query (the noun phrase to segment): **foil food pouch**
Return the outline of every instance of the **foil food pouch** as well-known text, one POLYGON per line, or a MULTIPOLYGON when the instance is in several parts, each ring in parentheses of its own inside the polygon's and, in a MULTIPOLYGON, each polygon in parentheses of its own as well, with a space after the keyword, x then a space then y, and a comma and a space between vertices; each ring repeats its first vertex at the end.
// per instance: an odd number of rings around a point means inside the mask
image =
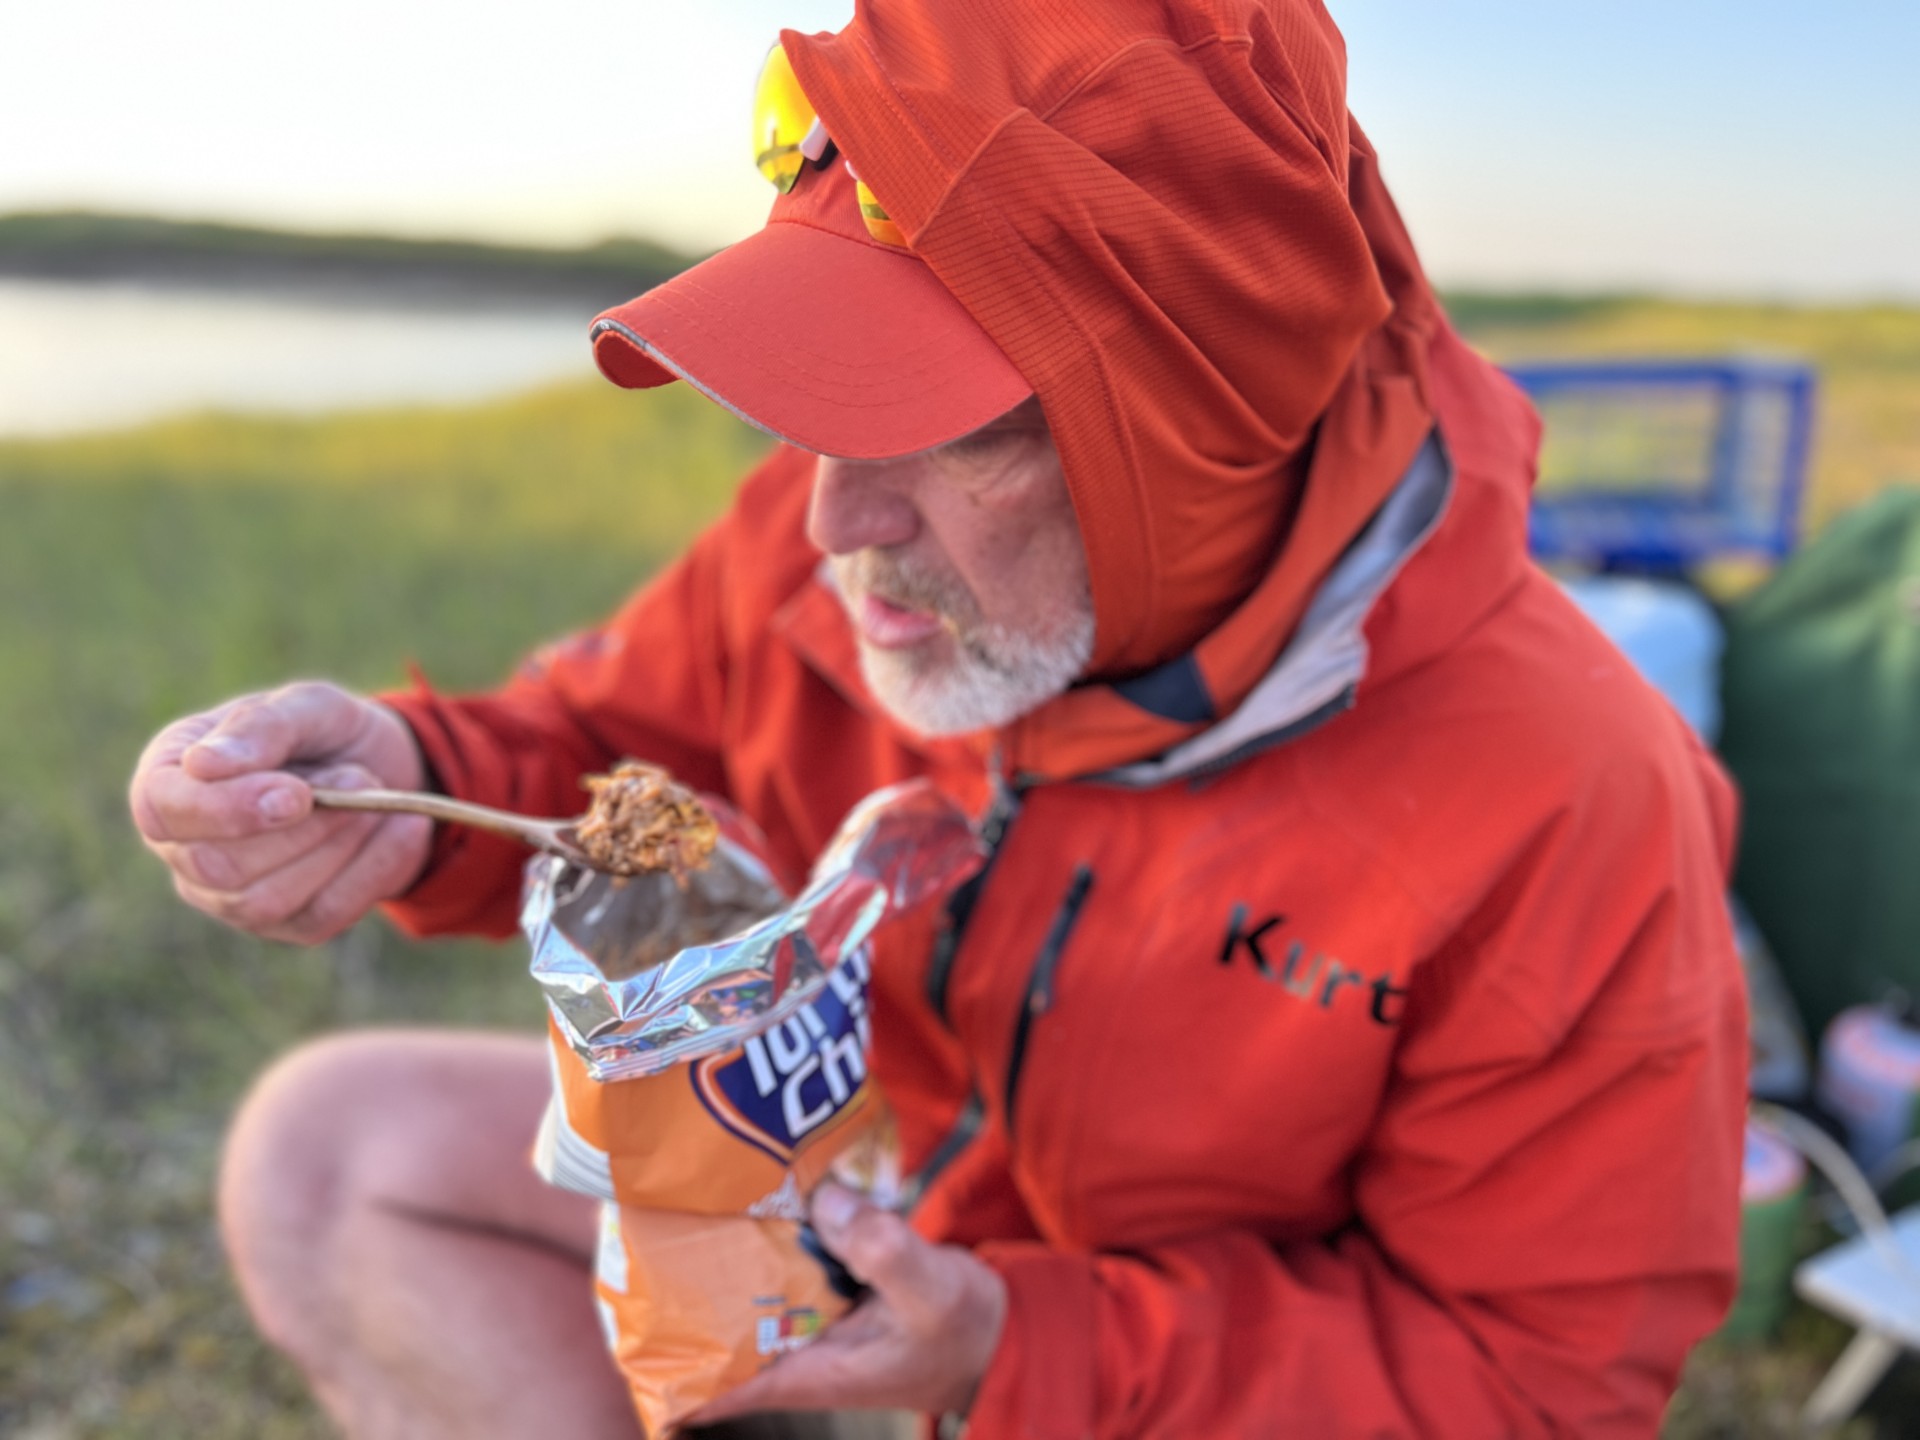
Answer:
POLYGON ((786 901, 737 825, 722 817, 722 839, 708 866, 685 880, 648 874, 620 884, 547 856, 529 862, 521 923, 533 947, 532 971, 548 1001, 553 1096, 535 1147, 535 1166, 548 1181, 603 1201, 596 1293, 609 1342, 651 1434, 809 1338, 846 1307, 820 1264, 796 1240, 807 1193, 828 1174, 889 1204, 896 1185, 890 1127, 867 1070, 870 937, 888 917, 936 898, 977 870, 984 852, 963 812, 923 781, 873 794, 849 814, 798 896, 786 901))
POLYGON ((876 792, 850 811, 798 896, 787 902, 734 824, 727 824, 711 862, 680 885, 663 874, 620 883, 549 856, 530 861, 521 924, 533 947, 532 972, 548 1001, 554 1097, 536 1147, 536 1165, 550 1182, 628 1206, 799 1219, 804 1194, 857 1133, 873 1092, 866 1073, 869 940, 884 919, 937 898, 979 868, 984 852, 963 811, 923 780, 876 792))
POLYGON ((869 950, 862 946, 827 973, 822 991, 767 1029, 720 1053, 687 1059, 656 1075, 610 1082, 596 1080, 557 1018, 548 1024, 554 1097, 536 1143, 535 1166, 553 1184, 624 1204, 719 1215, 803 1218, 804 1198, 845 1148, 865 1135, 875 1096, 867 1071, 869 950))

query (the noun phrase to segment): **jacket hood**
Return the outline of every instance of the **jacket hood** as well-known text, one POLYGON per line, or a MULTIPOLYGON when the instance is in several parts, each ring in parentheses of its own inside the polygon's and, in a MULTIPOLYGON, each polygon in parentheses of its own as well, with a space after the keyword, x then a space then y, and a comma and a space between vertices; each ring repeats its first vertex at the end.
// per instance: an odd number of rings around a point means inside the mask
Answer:
POLYGON ((1235 707, 1269 669, 1330 569, 1401 479, 1434 424, 1425 357, 1439 311, 1366 143, 1344 108, 1344 43, 1322 7, 1311 0, 1110 0, 1097 7, 1018 0, 863 0, 851 25, 835 35, 781 37, 808 97, 913 248, 1035 388, 1053 431, 1086 544, 1097 626, 1092 678, 1013 725, 1002 739, 1010 765, 1037 775, 1088 774, 1159 753, 1235 707))

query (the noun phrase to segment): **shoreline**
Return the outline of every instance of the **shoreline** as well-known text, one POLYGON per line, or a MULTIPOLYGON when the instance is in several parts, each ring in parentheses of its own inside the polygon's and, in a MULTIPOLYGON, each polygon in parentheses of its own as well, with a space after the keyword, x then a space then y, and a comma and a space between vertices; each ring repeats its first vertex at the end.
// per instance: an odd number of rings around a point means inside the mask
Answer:
POLYGON ((45 287, 51 290, 86 292, 124 291, 165 299, 256 302, 319 310, 368 311, 393 315, 462 313, 503 318, 550 316, 561 312, 578 316, 583 327, 592 315, 641 293, 646 283, 626 291, 591 281, 554 281, 402 270, 389 272, 339 271, 324 267, 300 268, 165 267, 86 270, 18 267, 0 262, 0 287, 45 287))
POLYGON ((349 234, 333 235, 74 212, 0 215, 0 279, 63 284, 121 284, 161 291, 212 291, 313 302, 416 308, 476 307, 499 310, 606 307, 622 303, 694 263, 692 258, 644 240, 619 239, 571 250, 349 234))

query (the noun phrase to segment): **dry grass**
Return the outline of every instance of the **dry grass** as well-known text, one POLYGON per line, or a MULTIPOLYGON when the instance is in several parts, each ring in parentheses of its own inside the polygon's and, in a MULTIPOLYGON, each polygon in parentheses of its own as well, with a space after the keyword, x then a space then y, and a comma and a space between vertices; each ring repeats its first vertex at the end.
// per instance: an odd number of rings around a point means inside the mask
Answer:
MULTIPOLYGON (((124 779, 144 738, 164 720, 230 693, 309 672, 368 686, 392 683, 415 655, 447 686, 486 685, 527 645, 599 614, 718 507, 758 442, 701 400, 676 389, 642 398, 584 386, 470 411, 419 411, 296 422, 201 419, 82 441, 0 447, 0 836, 0 1404, 0 1434, 50 1439, 279 1440, 323 1433, 289 1372, 254 1339, 220 1268, 206 1197, 221 1128, 250 1076, 273 1054, 317 1030, 377 1020, 536 1025, 537 1008, 513 948, 421 951, 370 924, 319 954, 290 952, 237 937, 181 909, 123 821, 124 779)), ((1827 388, 1810 510, 1816 522, 1894 481, 1920 481, 1920 311, 1812 311, 1631 301, 1477 314, 1472 337, 1497 357, 1789 350, 1821 364, 1827 388)), ((1780 1345, 1763 1351, 1703 1350, 1672 1413, 1671 1440, 1775 1435, 1843 1336, 1803 1310, 1780 1345)), ((1897 1379, 1848 1433, 1852 1440, 1920 1433, 1912 1384, 1897 1379)))
POLYGON ((1892 307, 1815 309, 1729 304, 1684 304, 1644 299, 1603 303, 1565 317, 1554 313, 1516 323, 1491 314, 1469 336, 1492 357, 1503 362, 1571 356, 1684 357, 1733 353, 1788 356, 1813 361, 1820 375, 1820 405, 1806 515, 1809 532, 1892 483, 1920 484, 1920 310, 1892 307))

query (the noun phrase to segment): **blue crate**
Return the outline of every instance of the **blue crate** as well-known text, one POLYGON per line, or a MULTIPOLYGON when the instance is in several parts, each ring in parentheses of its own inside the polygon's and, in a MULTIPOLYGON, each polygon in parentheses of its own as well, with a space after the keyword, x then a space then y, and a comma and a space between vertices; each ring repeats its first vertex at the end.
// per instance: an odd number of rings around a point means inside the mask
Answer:
POLYGON ((1534 362, 1507 367, 1540 411, 1545 425, 1541 475, 1530 517, 1530 545, 1541 559, 1612 571, 1674 574, 1706 559, 1741 556, 1778 560, 1796 541, 1813 421, 1815 377, 1808 365, 1776 360, 1716 359, 1712 360, 1534 362))

